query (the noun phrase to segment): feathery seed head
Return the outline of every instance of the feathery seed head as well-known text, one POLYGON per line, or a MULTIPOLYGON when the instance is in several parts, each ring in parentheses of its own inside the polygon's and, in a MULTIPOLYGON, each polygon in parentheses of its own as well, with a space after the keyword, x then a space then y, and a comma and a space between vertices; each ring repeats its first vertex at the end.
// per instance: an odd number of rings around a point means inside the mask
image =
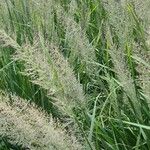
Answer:
POLYGON ((7 138, 8 142, 12 143, 13 144, 19 145, 25 148, 28 148, 34 150, 42 149, 45 150, 54 149, 52 150, 58 149, 63 150, 61 149, 68 150, 77 150, 82 149, 82 145, 81 147, 76 141, 72 142, 71 138, 69 138, 62 129, 57 127, 52 119, 53 118, 48 118, 44 113, 33 105, 26 102, 20 98, 12 95, 11 97, 12 101, 10 105, 9 100, 9 99, 7 95, 4 96, 0 95, 0 136, 3 137, 7 138))

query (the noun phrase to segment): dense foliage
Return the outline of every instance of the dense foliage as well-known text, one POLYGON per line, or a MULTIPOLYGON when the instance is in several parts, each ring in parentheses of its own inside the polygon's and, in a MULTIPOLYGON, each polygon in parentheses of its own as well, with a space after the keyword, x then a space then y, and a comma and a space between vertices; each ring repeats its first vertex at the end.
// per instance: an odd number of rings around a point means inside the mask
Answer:
POLYGON ((53 150, 78 150, 82 149, 89 150, 146 150, 150 149, 150 64, 150 25, 149 10, 150 4, 149 0, 139 1, 141 0, 0 0, 0 93, 0 150, 20 149, 53 150))

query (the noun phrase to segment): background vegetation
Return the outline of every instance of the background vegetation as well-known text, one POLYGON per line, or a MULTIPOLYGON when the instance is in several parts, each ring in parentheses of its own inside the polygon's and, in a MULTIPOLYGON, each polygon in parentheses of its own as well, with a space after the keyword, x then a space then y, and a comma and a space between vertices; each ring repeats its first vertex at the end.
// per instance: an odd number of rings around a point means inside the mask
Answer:
POLYGON ((52 149, 69 150, 74 149, 78 150, 82 149, 89 150, 146 150, 150 149, 150 64, 150 22, 149 13, 150 4, 149 0, 139 1, 141 0, 37 0, 0 0, 0 88, 1 92, 0 97, 0 149, 4 150, 17 149, 33 149, 48 150, 52 149))

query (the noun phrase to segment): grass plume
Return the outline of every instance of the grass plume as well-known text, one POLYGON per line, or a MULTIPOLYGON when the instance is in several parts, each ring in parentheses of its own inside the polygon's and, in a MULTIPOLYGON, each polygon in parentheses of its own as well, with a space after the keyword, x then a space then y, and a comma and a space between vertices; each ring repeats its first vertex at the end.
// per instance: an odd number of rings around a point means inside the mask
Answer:
POLYGON ((78 145, 75 140, 74 143, 71 142, 70 137, 66 135, 65 131, 63 131, 60 127, 59 129, 53 120, 53 119, 37 108, 33 104, 29 104, 29 102, 26 102, 20 98, 13 95, 10 95, 11 99, 11 102, 8 95, 1 94, 0 99, 0 136, 3 138, 7 138, 8 141, 12 144, 19 145, 23 147, 23 148, 34 149, 43 149, 47 150, 52 149, 69 150, 78 149, 82 149, 82 146, 78 145))

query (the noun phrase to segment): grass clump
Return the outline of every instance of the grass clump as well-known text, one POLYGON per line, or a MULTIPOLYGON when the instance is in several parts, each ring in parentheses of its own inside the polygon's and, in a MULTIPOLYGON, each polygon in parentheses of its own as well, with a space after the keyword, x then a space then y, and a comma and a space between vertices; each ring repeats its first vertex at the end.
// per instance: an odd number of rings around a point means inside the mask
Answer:
MULTIPOLYGON (((1 118, 6 125, 9 125, 10 133, 6 134, 1 145, 9 148, 7 141, 11 144, 10 138, 16 140, 15 145, 22 146, 26 147, 27 144, 31 148, 35 146, 30 143, 34 136, 38 144, 39 149, 44 149, 44 146, 48 144, 50 149, 80 149, 77 144, 70 145, 72 138, 66 141, 69 137, 64 132, 60 135, 52 137, 51 143, 45 144, 45 138, 51 138, 52 132, 56 135, 54 124, 51 125, 52 131, 49 131, 47 119, 37 108, 38 106, 52 115, 54 120, 58 119, 63 127, 77 138, 84 147, 83 149, 92 150, 106 149, 107 150, 126 150, 130 149, 137 150, 146 150, 150 149, 150 144, 149 140, 150 132, 150 117, 149 113, 150 109, 150 61, 149 28, 150 24, 149 17, 149 1, 130 0, 86 0, 82 1, 72 0, 59 1, 49 0, 38 1, 30 0, 6 0, 8 1, 1 0, 0 3, 3 10, 0 10, 0 22, 1 26, 0 37, 0 88, 7 93, 12 93, 17 96, 10 99, 18 99, 10 104, 5 101, 1 101, 1 118), (25 103, 25 99, 30 100, 37 107, 27 104, 24 110, 25 103), (43 139, 36 137, 39 133, 44 134, 46 129, 48 132, 43 139), (18 125, 19 120, 24 121, 23 125, 18 125), (25 129, 29 128, 31 134, 27 134, 25 129), (18 132, 22 133, 21 142, 17 137, 21 136, 18 132), (54 148, 55 143, 58 147, 54 148), (57 139, 56 142, 53 138, 57 139), (68 142, 64 144, 61 143, 68 142)), ((4 99, 8 99, 8 96, 4 96, 4 99)))

